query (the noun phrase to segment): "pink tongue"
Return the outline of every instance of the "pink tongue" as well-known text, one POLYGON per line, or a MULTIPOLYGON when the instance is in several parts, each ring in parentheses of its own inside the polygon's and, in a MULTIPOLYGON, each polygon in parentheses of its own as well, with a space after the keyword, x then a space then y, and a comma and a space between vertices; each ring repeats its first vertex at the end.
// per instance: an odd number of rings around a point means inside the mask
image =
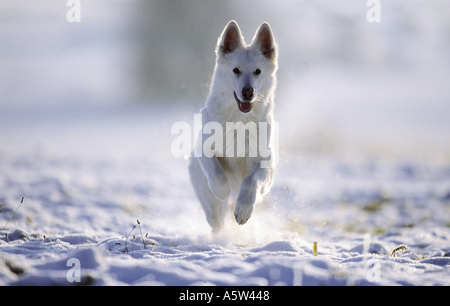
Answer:
POLYGON ((251 102, 240 102, 240 106, 241 110, 245 112, 250 111, 252 107, 251 102))

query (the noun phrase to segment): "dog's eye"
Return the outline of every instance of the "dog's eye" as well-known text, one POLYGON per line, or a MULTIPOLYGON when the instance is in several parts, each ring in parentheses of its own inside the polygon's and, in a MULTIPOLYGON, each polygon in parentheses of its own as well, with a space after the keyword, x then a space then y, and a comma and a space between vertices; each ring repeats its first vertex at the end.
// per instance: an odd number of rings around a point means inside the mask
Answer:
POLYGON ((237 68, 234 68, 233 71, 235 74, 239 74, 240 72, 241 71, 237 68))
POLYGON ((255 75, 259 75, 261 72, 261 70, 260 69, 256 69, 254 72, 255 75))

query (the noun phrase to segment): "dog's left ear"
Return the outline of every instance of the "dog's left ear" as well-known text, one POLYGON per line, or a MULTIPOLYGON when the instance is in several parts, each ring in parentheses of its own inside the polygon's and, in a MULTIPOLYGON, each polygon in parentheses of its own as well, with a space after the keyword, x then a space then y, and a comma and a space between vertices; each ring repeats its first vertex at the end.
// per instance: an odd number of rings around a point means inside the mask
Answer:
POLYGON ((268 59, 274 61, 276 60, 276 44, 274 40, 270 26, 266 23, 263 23, 258 29, 253 40, 253 44, 255 44, 261 51, 264 56, 268 59))

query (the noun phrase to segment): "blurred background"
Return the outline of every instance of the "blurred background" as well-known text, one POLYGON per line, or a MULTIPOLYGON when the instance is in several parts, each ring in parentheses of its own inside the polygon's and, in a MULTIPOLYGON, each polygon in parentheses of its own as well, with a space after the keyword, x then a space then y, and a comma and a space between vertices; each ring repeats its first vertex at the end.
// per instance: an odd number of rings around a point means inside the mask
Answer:
POLYGON ((0 147, 4 150, 29 145, 34 150, 41 150, 64 140, 67 146, 81 150, 100 144, 101 149, 114 150, 125 147, 130 151, 138 150, 137 143, 147 143, 145 150, 155 150, 154 141, 164 138, 170 142, 161 151, 170 154, 170 143, 176 137, 169 132, 172 124, 180 120, 192 122, 194 113, 203 106, 207 97, 215 62, 215 48, 218 37, 228 21, 235 19, 240 26, 246 41, 250 43, 257 28, 262 22, 269 22, 279 46, 279 65, 276 104, 276 119, 280 124, 281 151, 292 156, 312 155, 397 157, 410 156, 450 161, 450 18, 450 2, 434 0, 415 1, 411 0, 381 1, 381 22, 368 22, 366 15, 370 8, 364 0, 249 1, 245 0, 215 1, 197 0, 193 1, 81 0, 81 22, 68 23, 66 15, 70 8, 65 0, 0 0, 0 147), (57 138, 44 138, 51 134, 58 134, 57 138), (118 143, 120 136, 127 141, 118 143), (142 139, 145 133, 153 135, 142 139))

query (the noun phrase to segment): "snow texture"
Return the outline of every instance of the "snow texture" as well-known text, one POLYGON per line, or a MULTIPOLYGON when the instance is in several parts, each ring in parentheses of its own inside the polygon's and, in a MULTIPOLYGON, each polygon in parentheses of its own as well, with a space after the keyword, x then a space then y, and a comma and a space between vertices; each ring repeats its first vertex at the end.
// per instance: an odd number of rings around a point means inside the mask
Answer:
POLYGON ((274 187, 266 200, 257 206, 248 224, 241 226, 235 224, 230 211, 226 230, 219 236, 213 236, 190 185, 187 170, 188 160, 176 158, 165 152, 174 136, 157 128, 165 118, 147 109, 120 110, 107 116, 93 116, 75 124, 68 116, 57 131, 46 131, 42 126, 33 132, 33 140, 25 138, 27 129, 14 132, 20 143, 11 142, 0 154, 1 225, 6 224, 24 196, 25 200, 0 237, 0 285, 263 285, 449 285, 450 252, 449 243, 450 238, 449 217, 450 168, 441 164, 409 161, 391 161, 374 159, 346 160, 334 158, 297 157, 294 162, 285 161, 279 164, 274 187), (80 282, 69 282, 68 273, 74 266, 67 262, 74 258, 79 260, 80 282), (392 249, 405 244, 409 250, 389 257, 392 249), (318 256, 312 256, 312 242, 318 242, 318 256), (157 139, 151 147, 143 139, 157 139), (81 129, 85 137, 77 140, 81 129), (45 149, 38 143, 48 143, 45 149))

